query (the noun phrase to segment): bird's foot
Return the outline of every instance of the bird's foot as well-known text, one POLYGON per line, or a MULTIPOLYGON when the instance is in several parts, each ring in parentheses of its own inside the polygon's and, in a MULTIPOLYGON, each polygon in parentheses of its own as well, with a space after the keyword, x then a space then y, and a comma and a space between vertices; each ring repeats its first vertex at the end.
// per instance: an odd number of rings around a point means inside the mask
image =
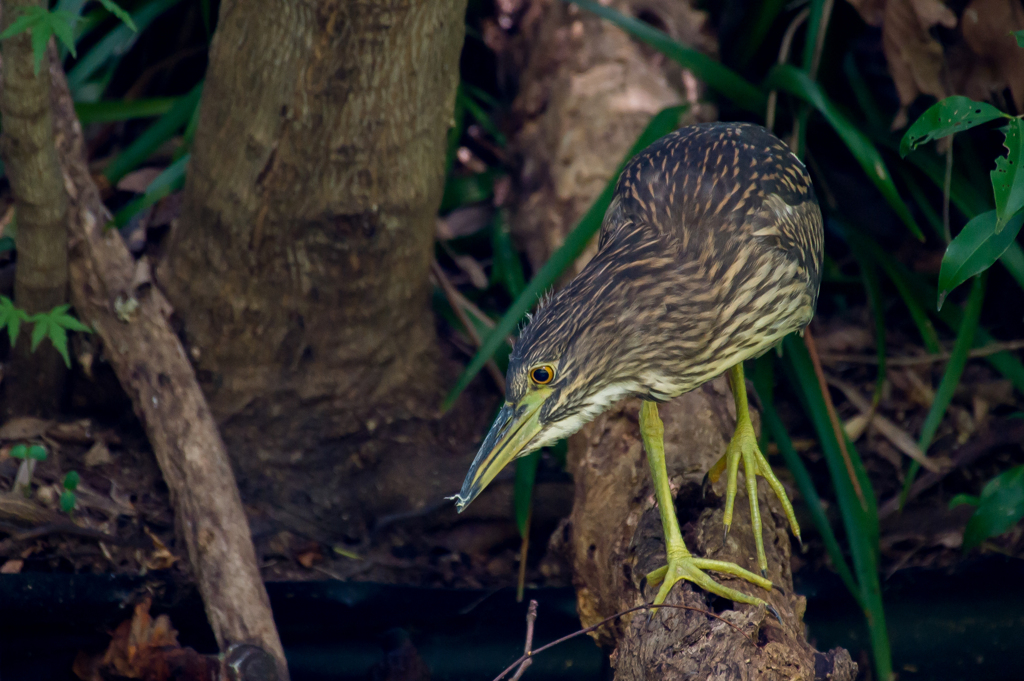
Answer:
POLYGON ((743 461, 745 478, 751 513, 751 522, 755 541, 758 563, 763 575, 767 576, 767 561, 763 544, 761 519, 758 504, 756 475, 763 476, 780 501, 794 535, 802 543, 800 531, 792 505, 782 485, 758 446, 748 411, 744 409, 738 415, 736 430, 724 455, 709 471, 708 476, 712 483, 716 483, 723 471, 727 472, 726 505, 724 515, 725 536, 727 537, 732 521, 737 488, 739 462, 743 461))
POLYGON ((656 606, 663 604, 672 587, 680 580, 687 580, 716 595, 738 602, 771 607, 763 600, 718 583, 705 573, 706 569, 738 577, 769 591, 772 589, 772 582, 733 563, 722 561, 693 557, 684 547, 682 551, 676 550, 669 550, 668 564, 648 574, 646 578, 648 583, 654 586, 661 585, 657 595, 652 604, 656 606))

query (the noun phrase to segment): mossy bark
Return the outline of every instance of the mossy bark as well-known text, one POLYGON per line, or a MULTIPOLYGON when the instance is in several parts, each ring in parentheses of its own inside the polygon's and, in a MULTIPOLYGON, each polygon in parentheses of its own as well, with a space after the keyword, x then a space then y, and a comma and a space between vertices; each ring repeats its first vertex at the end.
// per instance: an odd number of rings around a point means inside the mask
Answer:
POLYGON ((425 449, 441 388, 437 376, 439 353, 429 299, 428 274, 436 215, 443 187, 446 138, 451 121, 464 28, 465 0, 393 0, 374 2, 260 0, 252 3, 222 2, 180 220, 158 275, 183 325, 188 348, 249 500, 267 500, 345 533, 358 535, 376 510, 395 510, 438 498, 443 491, 417 480, 378 482, 367 472, 425 449))
MULTIPOLYGON (((24 32, 0 43, 3 57, 3 84, 0 100, 2 127, 0 147, 15 203, 17 259, 14 289, 14 304, 31 314, 45 312, 67 301, 67 196, 54 142, 48 71, 49 52, 36 72, 29 32, 24 32)), ((55 412, 61 400, 66 372, 62 358, 47 340, 33 352, 26 333, 14 347, 3 385, 4 411, 8 413, 48 415, 55 412)), ((25 9, 46 6, 41 0, 4 0, 1 25, 5 30, 25 9)))

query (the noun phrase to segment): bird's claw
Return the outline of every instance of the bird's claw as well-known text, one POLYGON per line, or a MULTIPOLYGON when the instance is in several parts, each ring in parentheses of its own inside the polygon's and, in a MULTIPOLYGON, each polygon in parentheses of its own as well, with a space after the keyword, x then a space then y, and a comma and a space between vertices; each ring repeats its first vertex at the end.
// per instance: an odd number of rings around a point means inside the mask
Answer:
POLYGON ((758 446, 748 413, 740 413, 736 430, 723 456, 707 473, 713 484, 725 471, 727 482, 723 542, 728 536, 732 521, 738 484, 739 462, 743 461, 746 486, 750 504, 752 529, 754 536, 759 567, 763 575, 767 576, 767 560, 764 549, 756 480, 758 475, 763 476, 780 501, 794 535, 802 543, 800 531, 792 505, 783 487, 758 446))
MULTIPOLYGON (((647 574, 646 579, 647 583, 653 586, 660 585, 658 593, 651 604, 655 607, 663 604, 675 583, 682 580, 690 581, 709 592, 730 600, 755 605, 763 604, 770 607, 764 600, 725 586, 712 579, 705 571, 710 570, 738 577, 769 591, 773 588, 771 581, 755 574, 733 563, 723 561, 700 558, 684 553, 669 552, 668 564, 647 574)), ((657 608, 653 607, 647 620, 652 617, 657 608)))

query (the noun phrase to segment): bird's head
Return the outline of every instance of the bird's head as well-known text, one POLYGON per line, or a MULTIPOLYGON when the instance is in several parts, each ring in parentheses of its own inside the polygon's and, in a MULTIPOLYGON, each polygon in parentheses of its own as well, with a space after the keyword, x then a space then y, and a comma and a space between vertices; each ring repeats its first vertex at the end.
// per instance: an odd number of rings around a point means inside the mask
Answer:
POLYGON ((460 512, 512 461, 573 434, 615 402, 637 389, 624 360, 628 355, 629 333, 616 328, 615 317, 585 301, 594 300, 578 290, 586 281, 585 273, 540 308, 522 333, 510 357, 506 380, 505 402, 482 444, 459 493, 453 497, 460 512))

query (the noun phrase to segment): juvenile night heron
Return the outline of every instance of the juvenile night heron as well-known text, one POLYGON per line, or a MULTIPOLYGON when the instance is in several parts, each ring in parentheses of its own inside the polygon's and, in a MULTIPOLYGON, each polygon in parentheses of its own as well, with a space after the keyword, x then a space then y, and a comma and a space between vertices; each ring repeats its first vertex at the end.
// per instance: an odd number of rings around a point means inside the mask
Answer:
POLYGON ((573 281, 542 305, 520 336, 509 361, 505 404, 479 450, 456 501, 461 512, 510 461, 570 435, 619 400, 629 396, 641 397, 640 430, 652 473, 666 541, 667 565, 647 576, 650 584, 662 583, 654 604, 661 604, 675 582, 685 578, 711 592, 742 603, 761 604, 762 600, 716 583, 704 570, 735 575, 770 591, 757 498, 756 475, 763 476, 782 503, 795 536, 800 532, 787 495, 758 447, 749 414, 742 362, 765 352, 790 333, 804 328, 813 316, 819 287, 823 245, 822 219, 808 173, 789 148, 763 128, 751 124, 715 123, 685 127, 660 139, 633 158, 624 169, 603 223, 598 252, 573 281), (731 525, 739 464, 742 459, 761 576, 732 563, 691 556, 683 541, 670 490, 657 405, 693 389, 727 371, 736 403, 737 427, 724 455, 708 472, 713 482, 727 471, 725 533, 731 525))

